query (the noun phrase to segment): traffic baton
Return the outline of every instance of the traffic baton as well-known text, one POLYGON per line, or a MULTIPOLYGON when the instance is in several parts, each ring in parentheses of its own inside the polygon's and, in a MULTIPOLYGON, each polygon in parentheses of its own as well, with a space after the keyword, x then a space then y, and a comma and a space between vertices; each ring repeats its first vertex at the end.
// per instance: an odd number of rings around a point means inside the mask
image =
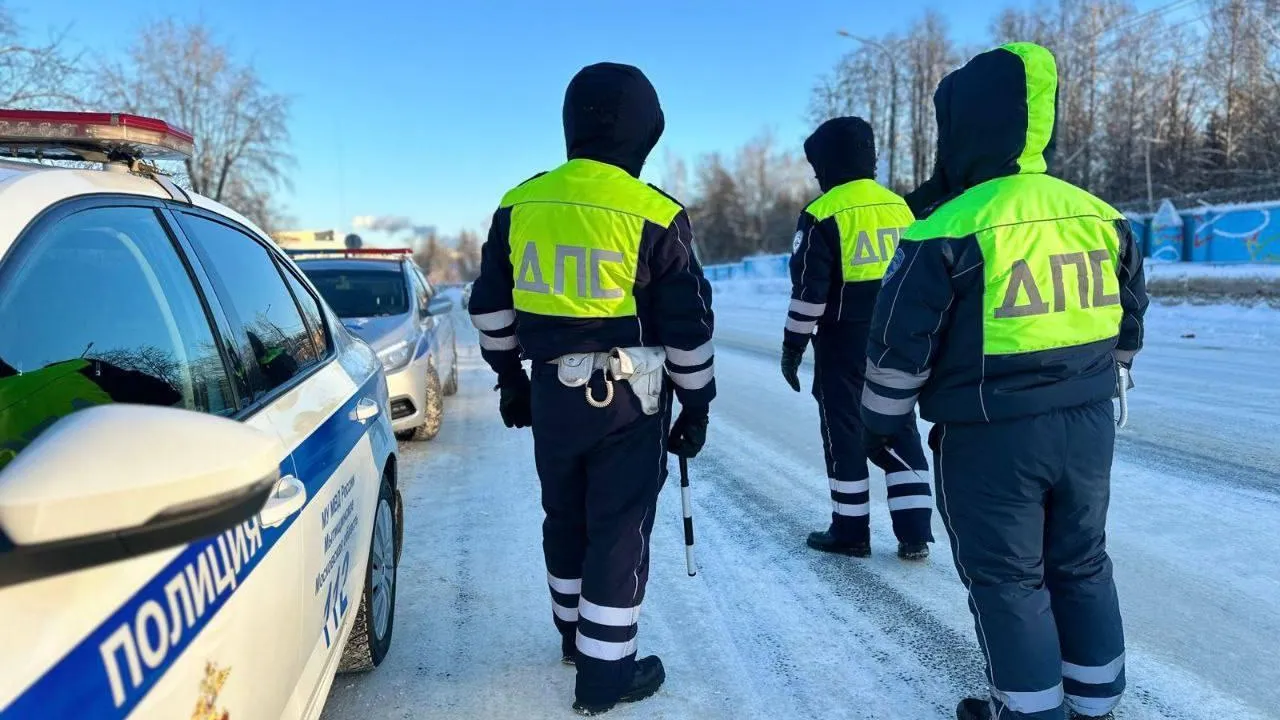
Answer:
POLYGON ((1118 372, 1119 376, 1117 384, 1118 391, 1119 411, 1119 415, 1116 421, 1117 427, 1122 429, 1126 427, 1128 420, 1129 414, 1127 393, 1129 388, 1133 386, 1130 371, 1120 365, 1118 372))
POLYGON ((697 568, 694 553, 694 539, 690 487, 687 458, 680 456, 679 461, 681 493, 687 569, 688 574, 691 578, 697 574, 697 568))

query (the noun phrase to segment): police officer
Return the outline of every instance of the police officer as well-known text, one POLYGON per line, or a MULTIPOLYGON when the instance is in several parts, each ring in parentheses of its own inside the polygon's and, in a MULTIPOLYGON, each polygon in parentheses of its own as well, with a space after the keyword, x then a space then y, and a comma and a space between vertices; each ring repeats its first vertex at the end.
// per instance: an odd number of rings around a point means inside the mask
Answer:
POLYGON ((954 560, 974 614, 979 644, 987 662, 990 698, 964 700, 956 711, 960 720, 1110 718, 1125 687, 1123 625, 1104 539, 1115 431, 1110 400, 1141 346, 1146 299, 1141 256, 1124 216, 1097 198, 1045 173, 1052 155, 1058 83, 1055 59, 1049 51, 1031 43, 1013 43, 979 55, 943 80, 934 96, 940 134, 932 213, 910 227, 884 280, 872 327, 862 408, 871 449, 884 445, 909 421, 918 397, 922 415, 936 424, 931 433, 939 511, 950 536, 954 560))
MULTIPOLYGON (((832 505, 830 529, 809 534, 807 544, 814 549, 859 557, 870 555, 868 455, 864 452, 859 408, 869 325, 881 281, 901 235, 914 219, 904 200, 874 181, 876 158, 873 130, 859 117, 841 117, 825 121, 803 145, 823 194, 800 213, 790 266, 793 288, 784 334, 781 371, 793 390, 800 392, 798 369, 811 336, 815 347, 815 370, 812 392, 817 401, 832 505)), ((931 499, 924 453, 914 422, 901 424, 888 448, 880 448, 869 458, 885 471, 889 506, 901 558, 924 559, 931 541, 931 499)))
POLYGON ((468 307, 486 360, 498 375, 501 414, 508 427, 532 426, 545 515, 543 541, 555 626, 561 632, 563 658, 578 667, 574 709, 589 716, 652 695, 665 679, 662 662, 654 655, 636 661, 637 620, 645 591, 656 500, 667 475, 666 452, 694 457, 705 441, 710 401, 714 396, 711 293, 692 248, 692 228, 681 204, 636 178, 664 128, 664 118, 654 88, 638 68, 604 62, 582 69, 569 84, 562 113, 569 161, 510 190, 494 217, 468 307), (682 405, 678 419, 671 424, 672 389, 682 405), (532 362, 532 383, 522 368, 521 355, 532 362))

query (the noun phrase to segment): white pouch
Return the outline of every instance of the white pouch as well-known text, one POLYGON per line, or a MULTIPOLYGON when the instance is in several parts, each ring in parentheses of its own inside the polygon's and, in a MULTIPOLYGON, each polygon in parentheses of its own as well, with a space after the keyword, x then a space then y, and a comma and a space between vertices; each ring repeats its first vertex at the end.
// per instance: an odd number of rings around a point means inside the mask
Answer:
POLYGON ((608 360, 609 376, 614 379, 628 381, 640 402, 644 413, 648 415, 656 414, 660 408, 664 377, 666 353, 662 347, 634 347, 632 348, 615 348, 609 355, 608 360))

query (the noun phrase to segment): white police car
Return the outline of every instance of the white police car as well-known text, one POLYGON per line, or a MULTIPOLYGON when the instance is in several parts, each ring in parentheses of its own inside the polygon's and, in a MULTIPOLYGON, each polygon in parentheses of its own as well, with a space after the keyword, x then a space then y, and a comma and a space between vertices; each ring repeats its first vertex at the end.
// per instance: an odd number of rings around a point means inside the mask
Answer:
POLYGON ((67 169, 0 160, 0 639, 0 718, 178 718, 236 720, 319 717, 336 670, 377 666, 389 648, 393 626, 401 512, 386 382, 374 351, 349 335, 297 268, 258 230, 228 208, 183 191, 144 162, 190 155, 192 137, 162 122, 126 115, 0 111, 0 155, 103 161, 105 170, 67 169))
POLYGON ((438 434, 443 420, 444 396, 456 393, 459 384, 455 333, 450 314, 453 300, 437 293, 405 249, 349 249, 288 252, 350 332, 373 347, 384 367, 388 385, 393 429, 401 440, 430 440, 438 434))

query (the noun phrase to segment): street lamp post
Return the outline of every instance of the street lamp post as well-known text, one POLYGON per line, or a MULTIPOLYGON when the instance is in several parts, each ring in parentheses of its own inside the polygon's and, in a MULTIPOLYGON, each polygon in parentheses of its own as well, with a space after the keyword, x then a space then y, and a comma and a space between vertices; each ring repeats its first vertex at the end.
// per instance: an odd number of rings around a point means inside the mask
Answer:
POLYGON ((1153 144, 1165 142, 1161 139, 1148 136, 1138 138, 1145 143, 1145 170, 1148 205, 1149 212, 1155 213, 1153 186, 1151 168, 1151 148, 1153 144))
POLYGON ((888 185, 892 187, 896 173, 897 127, 898 97, 898 65, 897 58, 888 47, 876 40, 854 35, 843 29, 838 31, 839 35, 875 48, 884 53, 889 60, 891 90, 889 122, 889 140, 888 185))

